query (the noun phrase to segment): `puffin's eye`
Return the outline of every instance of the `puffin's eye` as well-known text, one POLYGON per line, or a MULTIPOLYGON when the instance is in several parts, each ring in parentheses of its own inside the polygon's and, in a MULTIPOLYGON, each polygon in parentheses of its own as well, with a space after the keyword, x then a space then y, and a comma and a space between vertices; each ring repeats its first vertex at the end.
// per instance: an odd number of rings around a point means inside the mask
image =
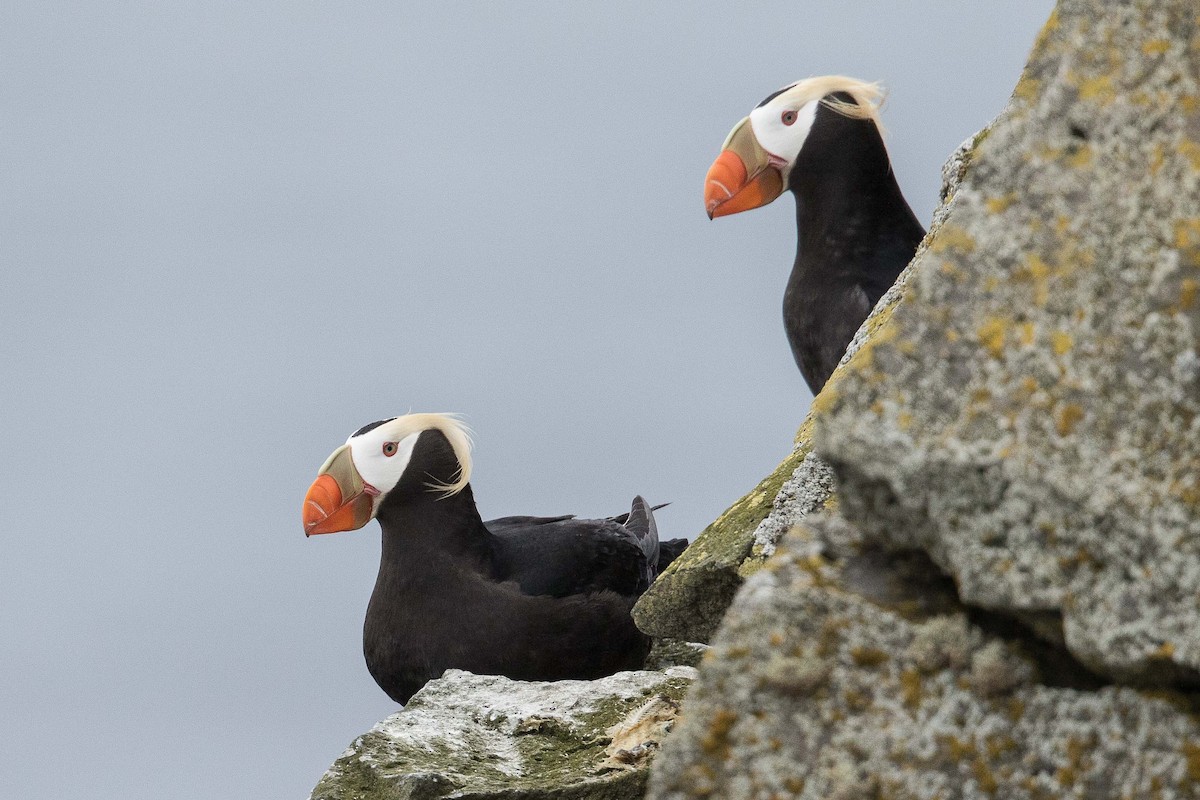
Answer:
POLYGON ((387 442, 382 445, 382 452, 387 457, 393 456, 397 451, 397 442, 387 442))
POLYGON ((797 118, 797 112, 794 110, 787 110, 782 113, 781 118, 782 123, 787 126, 793 125, 797 118))

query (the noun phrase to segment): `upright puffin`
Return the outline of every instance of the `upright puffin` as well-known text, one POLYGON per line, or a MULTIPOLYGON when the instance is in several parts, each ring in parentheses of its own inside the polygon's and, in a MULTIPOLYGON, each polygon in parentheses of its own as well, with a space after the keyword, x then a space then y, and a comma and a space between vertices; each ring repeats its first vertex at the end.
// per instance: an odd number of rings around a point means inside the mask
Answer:
POLYGON ((878 113, 883 91, 876 85, 841 76, 824 76, 798 81, 771 94, 733 128, 706 176, 704 198, 709 218, 733 214, 770 203, 787 189, 796 196, 797 254, 784 296, 783 316, 794 359, 813 394, 819 393, 842 357, 855 332, 912 257, 925 232, 898 188, 880 130, 878 113))
POLYGON ((642 666, 650 642, 633 624, 629 609, 687 541, 659 542, 652 509, 638 496, 627 514, 600 520, 578 520, 571 517, 508 517, 485 523, 477 511, 469 481, 472 469, 470 433, 456 417, 444 414, 411 414, 371 423, 357 430, 325 462, 305 497, 302 515, 306 535, 355 530, 378 518, 382 529, 381 564, 364 623, 364 654, 371 676, 392 699, 403 704, 426 682, 450 667, 522 680, 592 679, 642 666))

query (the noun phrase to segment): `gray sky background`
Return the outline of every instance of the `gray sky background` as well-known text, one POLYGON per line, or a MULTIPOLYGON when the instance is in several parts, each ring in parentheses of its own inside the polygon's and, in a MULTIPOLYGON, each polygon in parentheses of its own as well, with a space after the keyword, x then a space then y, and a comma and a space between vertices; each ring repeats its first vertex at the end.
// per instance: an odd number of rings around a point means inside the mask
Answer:
POLYGON ((884 82, 891 94, 884 115, 897 177, 919 218, 929 222, 945 157, 1002 109, 1051 2, 808 3, 96 3, 6 2, 0 8, 0 408, 5 456, 0 601, 0 790, 12 798, 301 798, 354 736, 396 708, 373 683, 361 659, 361 623, 378 564, 378 527, 305 541, 299 519, 301 497, 324 458, 360 424, 411 410, 461 411, 477 433, 475 488, 483 515, 623 512, 636 492, 672 506, 658 515, 663 535, 691 537, 781 460, 810 400, 784 339, 779 306, 794 253, 793 200, 710 223, 702 210, 702 179, 730 127, 770 91, 801 77, 838 72, 884 82))

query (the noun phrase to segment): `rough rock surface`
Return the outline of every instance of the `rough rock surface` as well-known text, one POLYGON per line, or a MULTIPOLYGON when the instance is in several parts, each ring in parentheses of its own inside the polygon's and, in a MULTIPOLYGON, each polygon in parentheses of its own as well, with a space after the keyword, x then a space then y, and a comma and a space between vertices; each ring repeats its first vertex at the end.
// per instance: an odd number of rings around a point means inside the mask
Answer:
POLYGON ((662 670, 672 666, 685 666, 694 667, 698 666, 704 654, 710 647, 706 644, 670 639, 655 639, 645 661, 643 668, 647 670, 662 670))
POLYGON ((399 713, 393 714, 356 739, 326 773, 312 792, 311 800, 422 800, 426 798, 456 798, 520 800, 629 800, 643 796, 648 761, 671 726, 680 701, 696 672, 691 667, 674 667, 662 672, 625 672, 594 681, 522 682, 453 670, 422 688, 399 713))
POLYGON ((653 636, 699 642, 708 642, 743 580, 739 570, 751 552, 755 529, 771 510, 773 500, 786 480, 807 455, 812 444, 807 439, 798 442, 796 450, 770 475, 764 479, 748 494, 736 502, 695 538, 683 552, 640 598, 633 610, 635 622, 641 630, 653 636))
POLYGON ((1121 681, 1165 684, 1200 681, 1200 227, 1200 20, 1194 0, 1158 2, 1063 0, 1044 30, 1007 110, 976 143, 973 164, 958 187, 943 226, 916 260, 902 301, 823 398, 816 450, 835 468, 841 487, 841 511, 871 536, 899 548, 921 547, 957 582, 964 602, 1022 617, 1062 615, 1062 635, 1072 653, 1093 669, 1121 681))
POLYGON ((967 800, 1001 797, 1022 800, 1200 797, 1200 726, 1183 696, 1145 693, 1129 688, 1066 688, 1038 684, 1057 665, 971 622, 953 598, 953 588, 928 561, 916 556, 876 558, 849 524, 823 515, 808 519, 782 539, 778 553, 745 584, 728 615, 688 699, 684 717, 653 768, 648 796, 653 800, 707 798, 836 800, 941 798, 967 800))

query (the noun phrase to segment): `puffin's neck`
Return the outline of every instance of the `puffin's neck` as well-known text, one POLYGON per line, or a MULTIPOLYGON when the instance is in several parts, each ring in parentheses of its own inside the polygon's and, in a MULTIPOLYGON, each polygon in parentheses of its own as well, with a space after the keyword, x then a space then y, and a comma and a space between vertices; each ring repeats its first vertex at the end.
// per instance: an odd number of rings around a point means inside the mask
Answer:
POLYGON ((437 569, 437 565, 453 561, 461 566, 465 561, 485 574, 492 574, 494 561, 493 538, 478 514, 470 485, 457 493, 446 498, 435 492, 425 492, 404 498, 395 504, 384 503, 377 516, 382 529, 381 575, 388 570, 417 570, 423 573, 437 569))
POLYGON ((898 262, 892 251, 909 247, 908 256, 924 233, 900 191, 881 140, 875 146, 832 148, 826 149, 819 164, 798 164, 789 179, 796 200, 797 248, 791 282, 819 279, 833 283, 852 283, 871 287, 882 282, 879 292, 885 291, 906 263, 907 257, 898 262))

